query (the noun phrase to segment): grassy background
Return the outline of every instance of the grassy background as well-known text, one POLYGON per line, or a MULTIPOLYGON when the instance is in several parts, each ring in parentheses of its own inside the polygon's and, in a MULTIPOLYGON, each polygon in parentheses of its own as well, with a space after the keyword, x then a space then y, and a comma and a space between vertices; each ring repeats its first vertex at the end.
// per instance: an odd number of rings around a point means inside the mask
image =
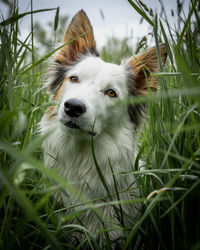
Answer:
MULTIPOLYGON (((143 211, 140 220, 130 228, 124 228, 124 249, 200 249, 200 111, 199 107, 200 97, 200 6, 197 0, 191 1, 187 16, 183 11, 181 3, 177 1, 178 13, 171 13, 177 16, 177 23, 176 27, 171 27, 163 5, 161 15, 157 16, 145 5, 140 1, 136 3, 130 0, 130 8, 139 13, 143 19, 151 25, 152 38, 158 49, 159 42, 165 42, 169 55, 166 68, 156 75, 160 85, 160 92, 155 96, 150 95, 145 101, 149 104, 148 120, 140 134, 140 145, 138 158, 145 159, 146 170, 142 172, 137 172, 138 165, 136 160, 134 173, 122 173, 126 174, 135 174, 138 178, 143 206, 143 211)), ((68 226, 66 222, 84 211, 80 210, 63 214, 63 210, 52 196, 55 191, 68 190, 72 188, 56 171, 49 169, 43 165, 40 147, 43 139, 38 135, 37 125, 48 104, 47 97, 41 88, 45 80, 47 61, 52 52, 48 50, 42 58, 38 58, 36 42, 48 45, 48 41, 42 41, 34 35, 33 28, 25 41, 20 41, 18 21, 24 16, 18 14, 17 6, 13 6, 11 18, 0 22, 0 147, 0 249, 74 249, 81 248, 82 243, 77 243, 76 248, 68 243, 72 233, 76 231, 81 231, 92 249, 99 249, 98 245, 95 240, 83 226, 79 225, 68 226)), ((122 42, 114 38, 109 40, 103 51, 102 57, 106 60, 118 63, 122 57, 127 57, 146 48, 149 42, 144 36, 138 43, 134 51, 129 45, 126 37, 122 42)), ((62 20, 57 9, 52 31, 56 38, 57 31, 62 20)), ((108 238, 105 244, 107 249, 111 248, 113 243, 108 238)), ((92 204, 85 204, 85 210, 91 209, 92 204)), ((32 18, 35 12, 27 13, 32 18)))

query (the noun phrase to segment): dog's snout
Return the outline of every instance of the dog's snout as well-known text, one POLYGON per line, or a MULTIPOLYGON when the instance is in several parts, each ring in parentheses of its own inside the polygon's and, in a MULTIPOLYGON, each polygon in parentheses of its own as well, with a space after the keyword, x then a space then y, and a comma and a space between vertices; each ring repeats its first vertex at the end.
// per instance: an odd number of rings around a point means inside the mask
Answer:
POLYGON ((86 108, 85 104, 77 99, 74 98, 72 99, 67 100, 64 104, 64 112, 71 117, 78 117, 82 115, 82 114, 86 112, 86 108))

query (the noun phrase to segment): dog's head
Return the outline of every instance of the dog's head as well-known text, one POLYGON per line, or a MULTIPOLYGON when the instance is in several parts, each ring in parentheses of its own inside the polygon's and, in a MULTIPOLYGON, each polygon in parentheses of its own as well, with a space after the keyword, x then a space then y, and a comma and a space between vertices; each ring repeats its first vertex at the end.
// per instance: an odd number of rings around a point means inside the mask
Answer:
MULTIPOLYGON (((75 16, 71 22, 66 32, 64 40, 65 45, 57 54, 53 68, 52 78, 48 83, 48 87, 53 96, 53 100, 59 103, 57 106, 51 106, 47 112, 49 120, 54 119, 58 119, 63 128, 68 132, 78 134, 83 133, 88 134, 98 135, 105 130, 112 131, 113 127, 120 128, 127 125, 127 121, 137 127, 139 126, 142 114, 144 111, 144 105, 120 105, 120 102, 132 96, 148 95, 147 84, 152 91, 156 91, 157 87, 156 80, 150 74, 150 72, 155 72, 159 70, 156 48, 154 47, 135 57, 130 58, 120 65, 105 62, 100 58, 96 48, 92 27, 89 20, 84 11, 80 11, 75 16)), ((161 44, 160 51, 163 66, 166 59, 166 52, 165 47, 161 44)))

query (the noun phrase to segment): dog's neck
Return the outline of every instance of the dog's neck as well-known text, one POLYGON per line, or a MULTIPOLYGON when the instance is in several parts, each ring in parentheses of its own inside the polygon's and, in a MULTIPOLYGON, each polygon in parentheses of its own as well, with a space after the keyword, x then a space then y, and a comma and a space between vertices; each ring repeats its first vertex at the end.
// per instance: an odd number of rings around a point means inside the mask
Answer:
MULTIPOLYGON (((112 170, 114 173, 120 189, 122 190, 126 187, 125 182, 128 186, 131 183, 130 176, 123 176, 118 173, 120 172, 133 170, 136 148, 137 139, 131 122, 120 128, 113 128, 113 131, 108 130, 99 135, 93 136, 93 142, 94 152, 92 152, 92 135, 79 136, 75 136, 71 133, 66 133, 66 131, 61 129, 59 122, 52 121, 46 126, 41 127, 48 129, 42 133, 51 131, 50 135, 45 140, 43 146, 45 152, 44 159, 45 165, 54 168, 59 168, 60 173, 67 181, 74 182, 77 188, 85 193, 90 198, 105 196, 105 190, 103 187, 97 171, 94 159, 94 154, 103 175, 112 192, 115 192, 112 170)), ((72 202, 76 203, 77 201, 72 199, 72 202)))
MULTIPOLYGON (((61 152, 65 155, 74 154, 76 158, 83 154, 84 158, 88 155, 86 153, 91 152, 93 141, 94 148, 97 154, 103 155, 109 158, 110 156, 112 160, 117 160, 116 157, 117 156, 124 153, 135 152, 135 150, 137 139, 137 134, 135 128, 131 122, 127 122, 120 127, 110 128, 106 129, 99 135, 94 136, 74 130, 66 132, 66 131, 62 129, 61 124, 57 121, 53 121, 49 122, 44 126, 42 124, 42 133, 51 133, 45 141, 44 146, 45 151, 48 150, 55 152, 61 152), (65 153, 62 151, 67 151, 65 153), (112 155, 112 150, 114 152, 112 155), (111 156, 113 155, 115 159, 111 156), (60 150, 57 149, 60 148, 60 150)), ((45 121, 45 119, 42 120, 45 121)))
MULTIPOLYGON (((120 128, 117 127, 112 130, 108 129, 108 131, 104 131, 99 135, 94 136, 92 140, 92 136, 93 135, 83 135, 79 134, 75 135, 76 131, 72 131, 72 133, 66 133, 63 129, 59 128, 60 124, 55 122, 50 122, 48 128, 46 125, 41 127, 48 129, 42 133, 49 132, 51 133, 46 139, 43 146, 46 154, 51 154, 60 164, 61 160, 67 164, 71 163, 76 167, 74 163, 78 161, 81 162, 81 159, 86 159, 92 162, 94 157, 92 150, 92 142, 93 140, 93 144, 96 157, 100 164, 105 164, 109 159, 111 163, 121 162, 122 158, 127 158, 127 154, 132 160, 132 155, 135 150, 137 138, 136 133, 131 122, 120 128)), ((76 132, 79 133, 79 131, 76 132)))

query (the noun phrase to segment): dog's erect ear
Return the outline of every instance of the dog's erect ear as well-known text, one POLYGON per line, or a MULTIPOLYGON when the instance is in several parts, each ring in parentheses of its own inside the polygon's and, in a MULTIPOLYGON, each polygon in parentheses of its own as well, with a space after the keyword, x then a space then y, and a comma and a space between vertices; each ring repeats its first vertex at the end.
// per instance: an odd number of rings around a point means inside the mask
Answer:
MULTIPOLYGON (((149 86, 152 92, 155 92, 157 89, 157 82, 155 78, 150 75, 151 72, 158 72, 159 70, 159 62, 157 56, 156 47, 154 47, 147 50, 141 54, 132 58, 128 61, 129 69, 130 67, 133 72, 134 88, 134 95, 147 95, 148 93, 148 89, 147 85, 149 82, 149 86)), ((167 52, 165 47, 162 43, 162 45, 160 45, 160 52, 162 64, 164 66, 166 60, 167 54, 167 52)))
POLYGON ((87 51, 97 54, 96 49, 96 44, 94 39, 93 30, 89 20, 86 14, 83 10, 81 10, 75 15, 70 24, 66 32, 64 39, 64 43, 70 42, 70 43, 62 48, 58 53, 56 57, 56 62, 57 62, 61 64, 67 65, 72 62, 75 61, 78 54, 83 53, 87 51), (70 40, 74 40, 71 43, 70 40))
MULTIPOLYGON (((156 47, 154 47, 147 50, 141 54, 137 56, 133 57, 127 61, 129 70, 131 71, 131 77, 130 94, 136 96, 147 95, 148 93, 148 84, 152 92, 155 92, 157 89, 157 82, 155 78, 156 77, 151 76, 151 72, 158 72, 159 70, 159 63, 157 55, 156 47)), ((138 128, 141 123, 142 119, 144 116, 146 112, 146 104, 136 104, 132 105, 128 105, 128 112, 132 121, 138 128)), ((166 60, 167 54, 166 50, 164 45, 160 45, 160 51, 162 66, 164 66, 166 60)))

